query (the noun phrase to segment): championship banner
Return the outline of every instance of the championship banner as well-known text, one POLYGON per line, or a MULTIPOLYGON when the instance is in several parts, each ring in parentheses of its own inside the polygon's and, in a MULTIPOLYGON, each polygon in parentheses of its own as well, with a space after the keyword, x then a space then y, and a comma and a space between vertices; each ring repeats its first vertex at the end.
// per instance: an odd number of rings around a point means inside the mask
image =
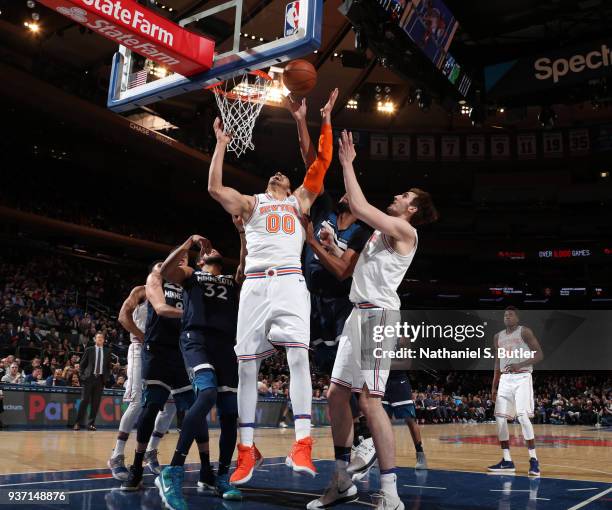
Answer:
POLYGON ((39 0, 40 3, 103 36, 153 61, 175 73, 185 76, 189 76, 207 71, 212 67, 215 42, 211 40, 191 32, 131 0, 39 0))
POLYGON ((529 93, 554 87, 571 85, 599 78, 608 75, 612 72, 612 37, 602 40, 586 43, 561 50, 551 51, 537 55, 489 66, 484 69, 486 93, 489 98, 497 98, 529 93))

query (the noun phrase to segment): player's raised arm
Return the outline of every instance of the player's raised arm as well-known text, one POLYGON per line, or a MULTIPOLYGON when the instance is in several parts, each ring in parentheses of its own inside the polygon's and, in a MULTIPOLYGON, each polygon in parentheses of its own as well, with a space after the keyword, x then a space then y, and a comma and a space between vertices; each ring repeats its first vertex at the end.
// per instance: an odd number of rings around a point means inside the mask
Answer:
POLYGON ((370 204, 365 197, 357 180, 353 165, 353 161, 356 155, 352 137, 352 133, 343 131, 339 141, 339 159, 343 169, 344 180, 351 210, 356 217, 378 230, 399 241, 410 241, 414 243, 416 239, 415 229, 405 219, 388 215, 370 204))
POLYGON ((317 156, 317 152, 309 134, 306 117, 307 111, 306 98, 304 98, 300 101, 295 101, 289 96, 283 96, 283 103, 285 107, 291 114, 296 123, 301 154, 306 167, 309 168, 315 161, 317 156))
POLYGON ((166 304, 163 288, 163 280, 160 272, 155 270, 147 276, 146 289, 146 295, 147 299, 157 314, 162 317, 173 318, 182 318, 182 310, 166 304))
POLYGON ((227 145, 231 139, 231 135, 224 133, 220 118, 216 117, 213 126, 217 141, 215 150, 211 162, 209 171, 208 190, 212 198, 219 202, 228 213, 240 215, 245 218, 250 214, 254 206, 254 198, 240 193, 236 190, 230 187, 224 186, 222 182, 223 164, 224 157, 227 145))
POLYGON ((130 333, 140 341, 144 341, 144 332, 139 329, 133 319, 133 313, 141 301, 146 298, 145 286, 138 286, 133 288, 129 295, 123 303, 120 310, 118 318, 119 323, 130 333))
POLYGON ((160 271, 161 276, 166 280, 172 283, 181 284, 192 275, 193 269, 184 262, 186 257, 188 257, 189 250, 195 245, 200 246, 200 254, 209 253, 211 248, 210 241, 199 235, 192 235, 181 245, 174 250, 166 259, 162 264, 160 271))
POLYGON ((332 110, 338 95, 338 90, 336 87, 331 93, 327 103, 321 110, 322 119, 321 130, 318 149, 315 161, 311 164, 307 170, 303 183, 295 192, 297 198, 303 211, 307 211, 322 191, 324 179, 331 162, 333 154, 333 145, 331 115, 332 110))

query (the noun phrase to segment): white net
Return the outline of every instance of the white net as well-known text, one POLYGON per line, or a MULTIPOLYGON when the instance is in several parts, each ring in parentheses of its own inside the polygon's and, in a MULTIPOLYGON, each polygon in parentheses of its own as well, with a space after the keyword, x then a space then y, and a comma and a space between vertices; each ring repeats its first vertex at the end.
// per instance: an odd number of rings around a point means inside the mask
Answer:
POLYGON ((217 104, 220 111, 225 132, 232 135, 231 141, 228 145, 228 150, 233 151, 239 158, 247 149, 253 150, 252 134, 256 120, 267 99, 273 84, 272 79, 264 73, 254 73, 237 76, 229 79, 213 88, 217 104))

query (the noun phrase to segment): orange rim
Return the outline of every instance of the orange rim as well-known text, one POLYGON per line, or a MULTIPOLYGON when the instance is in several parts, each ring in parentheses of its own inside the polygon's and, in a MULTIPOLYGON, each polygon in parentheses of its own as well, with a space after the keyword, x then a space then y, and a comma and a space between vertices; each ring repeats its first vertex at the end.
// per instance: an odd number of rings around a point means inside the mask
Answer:
MULTIPOLYGON (((216 94, 224 95, 230 99, 235 100, 248 101, 253 102, 265 99, 263 94, 257 95, 246 95, 235 93, 231 91, 227 91, 222 88, 222 85, 228 80, 224 80, 204 88, 210 90, 216 94)), ((272 77, 263 71, 259 70, 254 70, 244 74, 248 74, 262 78, 266 81, 272 81, 272 77)))

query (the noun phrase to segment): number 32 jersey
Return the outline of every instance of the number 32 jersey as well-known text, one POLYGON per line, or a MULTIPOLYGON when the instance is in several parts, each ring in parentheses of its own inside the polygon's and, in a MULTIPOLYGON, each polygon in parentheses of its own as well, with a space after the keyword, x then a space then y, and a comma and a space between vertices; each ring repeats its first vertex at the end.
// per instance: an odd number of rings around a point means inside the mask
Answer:
POLYGON ((300 221, 301 213, 297 198, 293 194, 282 200, 277 200, 267 194, 257 194, 255 198, 255 205, 251 216, 245 224, 245 231, 248 253, 246 259, 245 269, 247 273, 264 270, 271 267, 284 267, 288 266, 301 268, 301 255, 305 238, 305 233, 300 221))
POLYGON ((237 288, 233 276, 229 275, 220 275, 216 276, 210 273, 197 270, 192 273, 191 277, 184 281, 182 331, 191 331, 214 330, 221 333, 225 336, 235 339, 236 335, 238 304, 237 288))

